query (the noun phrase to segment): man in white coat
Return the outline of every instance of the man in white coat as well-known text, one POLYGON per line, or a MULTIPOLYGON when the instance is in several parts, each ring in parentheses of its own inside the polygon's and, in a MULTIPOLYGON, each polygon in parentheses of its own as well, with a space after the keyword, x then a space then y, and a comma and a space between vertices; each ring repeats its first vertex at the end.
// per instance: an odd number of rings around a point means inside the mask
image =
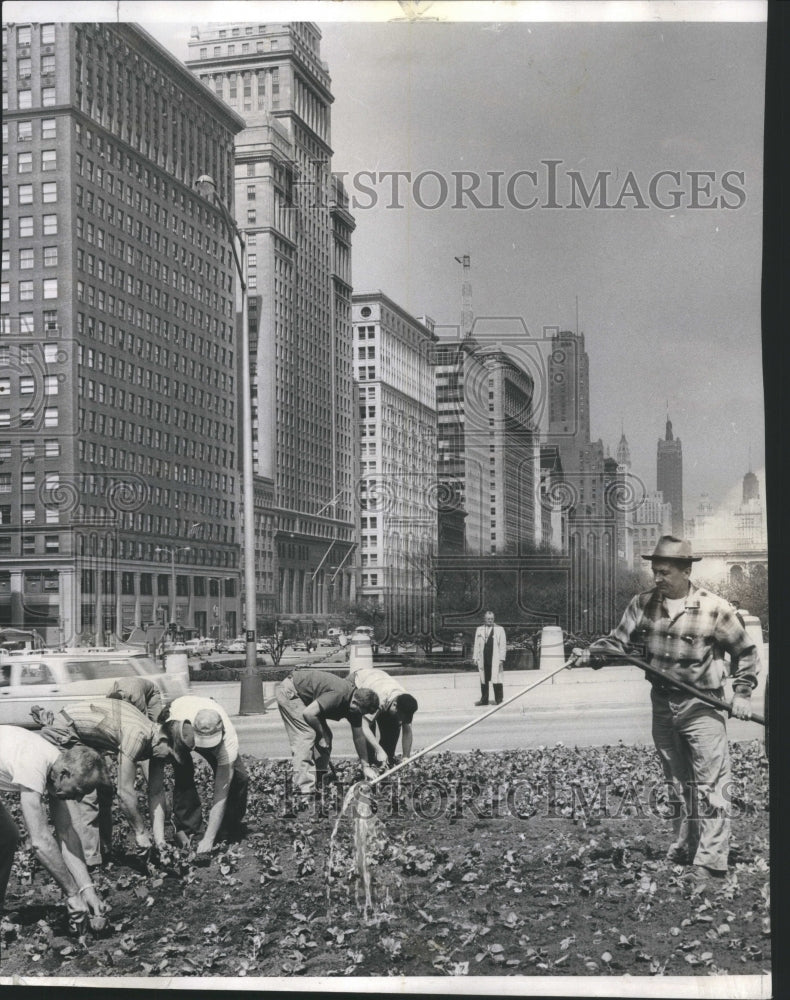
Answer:
POLYGON ((501 626, 495 625, 493 612, 487 611, 484 616, 484 624, 476 629, 473 655, 479 671, 481 687, 481 699, 475 703, 477 706, 489 704, 489 683, 493 683, 495 702, 499 705, 503 699, 503 673, 507 647, 505 631, 501 626))

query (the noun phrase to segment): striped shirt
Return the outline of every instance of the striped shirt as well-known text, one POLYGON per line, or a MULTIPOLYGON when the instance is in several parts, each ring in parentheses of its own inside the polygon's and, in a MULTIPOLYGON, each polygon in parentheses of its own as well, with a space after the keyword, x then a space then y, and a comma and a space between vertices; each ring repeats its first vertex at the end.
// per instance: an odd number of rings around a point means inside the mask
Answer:
POLYGON ((45 726, 41 731, 42 737, 59 746, 69 746, 82 743, 99 751, 105 751, 126 756, 137 762, 153 758, 153 746, 160 740, 161 732, 160 727, 144 716, 140 711, 127 701, 105 698, 93 703, 75 703, 62 709, 51 726, 45 726))
POLYGON ((638 594, 630 601, 618 626, 609 634, 608 639, 625 649, 636 647, 650 665, 662 669, 670 683, 674 679, 685 681, 701 689, 713 690, 721 688, 725 678, 726 666, 722 655, 729 652, 734 666, 733 685, 736 691, 748 691, 754 687, 760 667, 759 654, 729 602, 705 590, 692 585, 679 612, 671 618, 661 593, 655 589, 638 594))

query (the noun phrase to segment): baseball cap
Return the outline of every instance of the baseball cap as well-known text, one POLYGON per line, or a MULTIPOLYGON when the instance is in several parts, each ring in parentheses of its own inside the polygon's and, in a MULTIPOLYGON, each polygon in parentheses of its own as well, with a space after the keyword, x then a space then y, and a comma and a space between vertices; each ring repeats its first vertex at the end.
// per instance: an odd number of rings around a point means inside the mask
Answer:
POLYGON ((196 714, 192 722, 194 734, 194 744, 196 748, 214 748, 223 740, 224 729, 221 717, 218 712, 212 709, 200 709, 196 714))

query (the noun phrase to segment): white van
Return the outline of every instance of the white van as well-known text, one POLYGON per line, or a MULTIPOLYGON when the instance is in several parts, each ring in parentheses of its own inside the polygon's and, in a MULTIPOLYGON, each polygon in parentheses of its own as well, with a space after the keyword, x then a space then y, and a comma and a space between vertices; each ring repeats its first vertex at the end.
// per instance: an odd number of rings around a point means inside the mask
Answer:
POLYGON ((190 690, 189 676, 185 669, 169 670, 143 653, 135 650, 96 650, 75 649, 64 651, 32 651, 26 654, 0 657, 0 723, 36 729, 36 724, 30 715, 30 709, 35 705, 40 705, 55 713, 70 703, 93 700, 106 696, 117 680, 132 676, 147 676, 159 686, 166 704, 190 690))

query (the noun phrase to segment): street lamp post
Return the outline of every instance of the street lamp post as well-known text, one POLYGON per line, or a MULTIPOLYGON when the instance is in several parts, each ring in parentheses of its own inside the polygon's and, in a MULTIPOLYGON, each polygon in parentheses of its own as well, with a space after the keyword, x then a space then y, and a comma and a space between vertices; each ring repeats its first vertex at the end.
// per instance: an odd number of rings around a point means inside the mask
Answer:
POLYGON ((243 555, 245 590, 246 641, 245 673, 241 678, 240 703, 239 715, 265 713, 262 681, 257 670, 255 545, 254 522, 254 494, 252 448, 253 444, 252 431, 247 285, 246 272, 247 257, 244 238, 227 208, 218 196, 215 180, 207 175, 201 175, 196 182, 197 189, 217 206, 228 231, 229 240, 240 284, 242 312, 240 349, 241 353, 242 460, 243 555))
POLYGON ((173 547, 167 546, 156 547, 154 551, 158 554, 164 552, 169 554, 171 562, 171 579, 170 583, 171 605, 169 623, 175 623, 176 617, 176 574, 175 561, 177 553, 190 551, 190 546, 177 546, 173 547))

